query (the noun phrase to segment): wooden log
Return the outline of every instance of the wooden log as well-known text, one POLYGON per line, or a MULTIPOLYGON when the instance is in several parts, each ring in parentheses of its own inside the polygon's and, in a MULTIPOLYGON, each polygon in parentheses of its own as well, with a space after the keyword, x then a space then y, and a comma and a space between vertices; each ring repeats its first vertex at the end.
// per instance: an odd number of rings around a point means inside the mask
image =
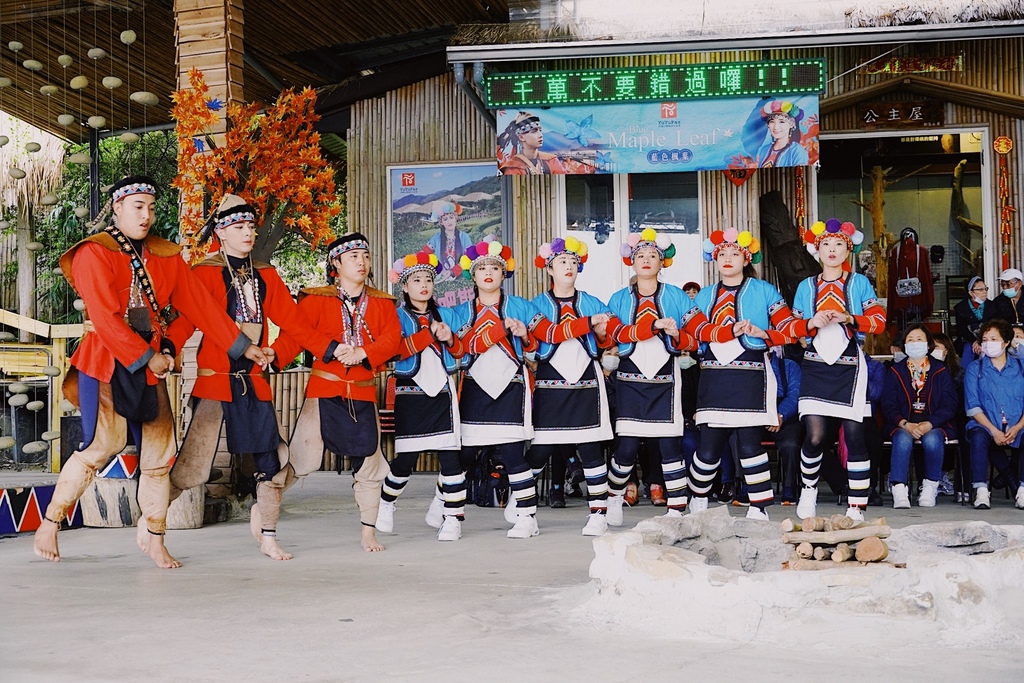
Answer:
POLYGON ((786 519, 781 522, 781 528, 784 533, 795 531, 801 531, 802 527, 801 523, 796 521, 792 519, 786 519))
POLYGON ((826 519, 822 517, 810 517, 802 520, 802 530, 806 532, 823 531, 826 519))
POLYGON ((886 538, 891 535, 891 527, 881 525, 879 526, 869 526, 845 530, 828 532, 792 532, 783 534, 783 542, 795 545, 805 542, 816 544, 836 545, 841 542, 856 542, 872 536, 886 538))
POLYGON ((824 560, 829 559, 831 555, 834 550, 834 548, 826 546, 815 546, 813 553, 813 558, 816 560, 824 560))
POLYGON ((831 556, 831 561, 838 563, 845 562, 853 558, 854 552, 850 545, 846 543, 840 543, 833 552, 831 556))
POLYGON ((796 552, 799 557, 804 559, 812 557, 814 552, 814 548, 809 542, 803 542, 797 545, 796 552))
POLYGON ((206 489, 205 485, 200 485, 184 491, 168 508, 166 522, 168 529, 196 529, 201 528, 203 524, 206 489))
POLYGON ((866 520, 862 522, 854 523, 851 528, 855 529, 860 528, 872 526, 887 526, 887 517, 881 517, 876 519, 866 520))
POLYGON ((822 570, 836 568, 836 563, 827 560, 822 561, 811 559, 797 559, 789 562, 789 568, 793 570, 804 571, 822 570))
POLYGON ((134 526, 142 514, 137 501, 138 479, 96 477, 81 498, 79 504, 82 511, 83 524, 87 527, 114 528, 134 526))
POLYGON ((878 537, 872 536, 861 540, 857 545, 855 555, 857 560, 863 562, 876 562, 887 559, 889 549, 886 543, 878 537))
POLYGON ((854 521, 845 515, 835 514, 828 518, 824 530, 827 531, 836 531, 849 529, 853 527, 854 521))

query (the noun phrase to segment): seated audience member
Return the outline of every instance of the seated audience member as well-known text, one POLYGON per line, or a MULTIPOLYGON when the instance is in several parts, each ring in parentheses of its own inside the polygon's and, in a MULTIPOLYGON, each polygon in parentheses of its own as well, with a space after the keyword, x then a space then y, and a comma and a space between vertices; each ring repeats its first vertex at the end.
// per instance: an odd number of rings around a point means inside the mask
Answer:
POLYGON ((936 346, 931 333, 924 325, 915 324, 908 327, 904 334, 903 351, 907 357, 903 362, 891 364, 886 375, 881 403, 886 422, 886 432, 892 442, 890 480, 894 509, 910 508, 910 494, 908 486, 910 458, 916 440, 920 442, 924 452, 924 476, 919 503, 920 507, 934 507, 942 474, 942 466, 946 438, 955 438, 954 420, 957 402, 955 385, 945 364, 930 355, 936 346))
MULTIPOLYGON (((1021 431, 1024 426, 1024 362, 1009 355, 1006 351, 1015 337, 1011 326, 1000 318, 984 322, 979 331, 983 356, 967 368, 964 384, 966 414, 970 419, 967 428, 976 509, 989 509, 991 504, 988 482, 989 453, 993 449, 1010 448, 1019 458, 1021 447, 1021 431)), ((1016 507, 1024 510, 1024 486, 1017 486, 1016 507)))

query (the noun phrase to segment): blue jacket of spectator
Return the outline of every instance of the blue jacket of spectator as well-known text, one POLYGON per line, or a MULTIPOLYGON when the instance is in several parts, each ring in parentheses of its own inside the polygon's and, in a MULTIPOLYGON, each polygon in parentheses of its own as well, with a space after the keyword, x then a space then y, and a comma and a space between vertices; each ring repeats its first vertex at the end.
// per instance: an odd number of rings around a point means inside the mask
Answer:
MULTIPOLYGON (((956 438, 956 431, 953 422, 957 408, 957 391, 951 375, 944 363, 933 358, 929 360, 930 367, 919 399, 925 404, 923 417, 937 429, 941 430, 946 438, 956 438)), ((912 405, 917 399, 917 394, 913 387, 908 361, 891 364, 886 373, 881 404, 886 423, 886 434, 890 436, 900 429, 898 425, 904 420, 910 420, 912 413, 912 405)))
MULTIPOLYGON (((1008 425, 1014 425, 1019 421, 1024 413, 1024 363, 1008 355, 1002 371, 996 369, 989 357, 983 356, 967 367, 964 382, 965 406, 966 414, 970 419, 966 429, 983 429, 982 425, 975 420, 976 415, 983 412, 992 424, 1000 428, 1004 415, 1008 425)), ((1017 449, 1021 443, 1021 432, 1009 446, 1017 449)))
POLYGON ((801 371, 798 363, 788 359, 780 359, 773 353, 771 357, 771 365, 778 383, 778 399, 777 410, 785 422, 798 417, 798 403, 800 392, 801 371))

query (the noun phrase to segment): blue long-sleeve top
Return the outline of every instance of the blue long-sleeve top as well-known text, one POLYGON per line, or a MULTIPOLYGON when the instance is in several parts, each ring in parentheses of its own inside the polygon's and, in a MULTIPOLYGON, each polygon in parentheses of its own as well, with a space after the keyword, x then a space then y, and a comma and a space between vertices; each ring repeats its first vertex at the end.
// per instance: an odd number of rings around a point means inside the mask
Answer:
POLYGON ((912 404, 918 399, 924 403, 923 417, 936 428, 941 429, 946 438, 955 438, 956 432, 953 422, 957 408, 957 391, 952 376, 943 362, 933 359, 929 359, 930 367, 920 394, 920 399, 912 384, 911 374, 907 361, 893 364, 887 369, 881 401, 882 412, 886 420, 887 434, 890 436, 900 429, 899 424, 904 420, 910 420, 913 411, 912 404))
MULTIPOLYGON (((1000 429, 1004 414, 1008 425, 1015 425, 1024 414, 1024 364, 1017 359, 1008 356, 1002 370, 996 369, 989 357, 983 356, 967 367, 964 380, 965 410, 970 419, 966 429, 984 429, 974 417, 983 412, 991 423, 1000 429)), ((1009 446, 1016 448, 1021 445, 1021 432, 1009 446)))
POLYGON ((778 399, 777 410, 785 422, 795 418, 798 413, 798 403, 800 394, 801 372, 799 364, 789 359, 780 359, 772 353, 771 361, 772 369, 778 381, 778 399), (781 378, 780 363, 784 364, 785 378, 781 378))

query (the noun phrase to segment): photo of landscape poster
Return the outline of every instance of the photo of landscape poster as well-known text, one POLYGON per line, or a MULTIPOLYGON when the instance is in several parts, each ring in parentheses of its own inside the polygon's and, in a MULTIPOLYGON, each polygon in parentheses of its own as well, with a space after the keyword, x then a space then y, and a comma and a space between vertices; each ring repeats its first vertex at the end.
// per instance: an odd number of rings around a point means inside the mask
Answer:
MULTIPOLYGON (((457 264, 465 245, 475 244, 489 234, 501 238, 501 211, 500 179, 495 161, 484 161, 388 167, 390 253, 389 263, 432 244, 444 267, 436 280, 435 297, 439 305, 453 306, 473 298, 472 282, 460 276, 461 270, 457 264), (445 227, 454 232, 454 239, 442 240, 445 227), (448 245, 448 258, 442 253, 448 245)), ((400 296, 400 289, 394 284, 393 293, 400 296)))

